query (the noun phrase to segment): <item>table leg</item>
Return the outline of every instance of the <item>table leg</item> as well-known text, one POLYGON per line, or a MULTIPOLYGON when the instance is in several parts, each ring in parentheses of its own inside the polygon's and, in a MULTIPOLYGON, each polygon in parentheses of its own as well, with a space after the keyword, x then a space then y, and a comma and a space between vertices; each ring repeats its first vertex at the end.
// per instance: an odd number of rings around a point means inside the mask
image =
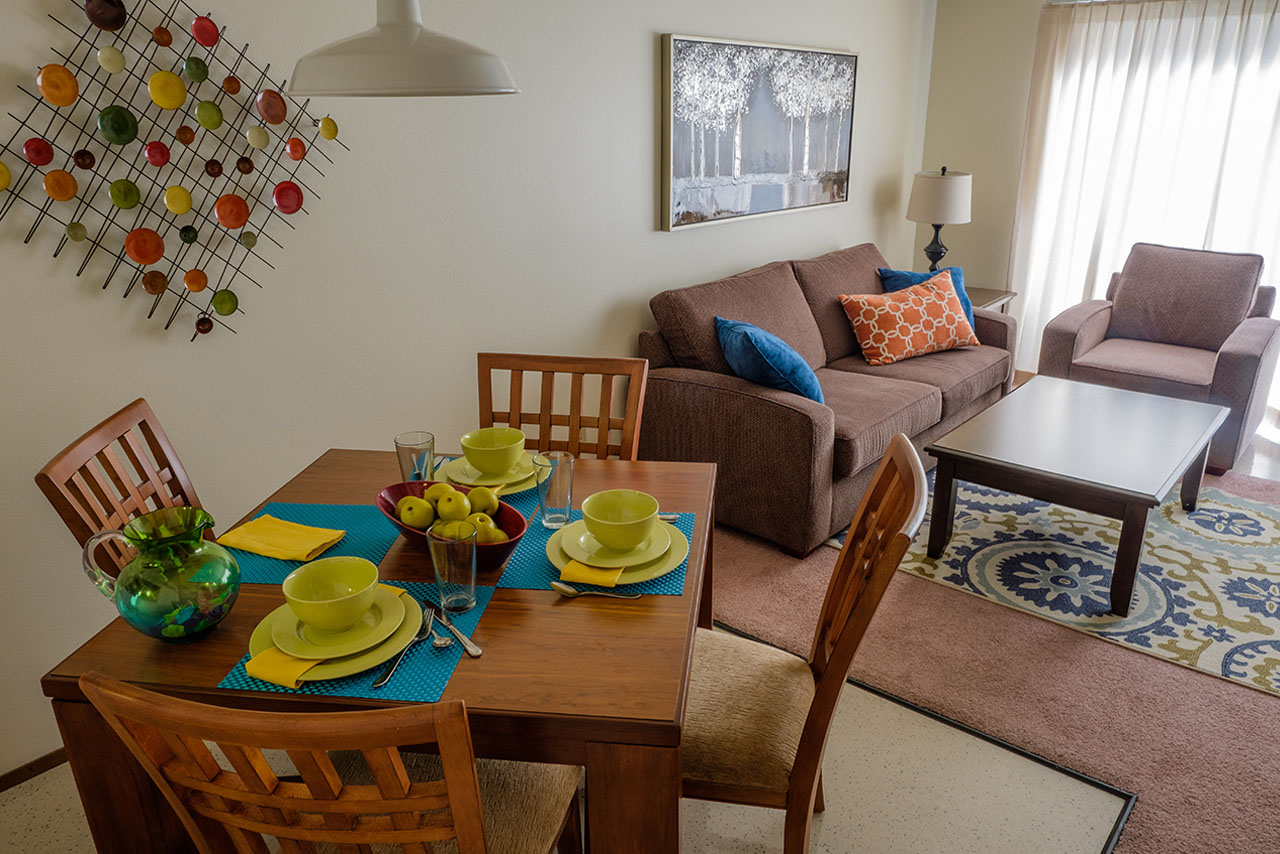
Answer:
POLYGON ((594 854, 653 854, 657 852, 680 852, 680 756, 678 747, 661 747, 593 742, 587 745, 586 788, 588 848, 594 854))
POLYGON ((1205 470, 1209 445, 1207 444, 1187 469, 1183 476, 1180 494, 1182 506, 1185 511, 1190 512, 1195 510, 1198 497, 1198 492, 1205 470))
POLYGON ((712 583, 713 563, 713 551, 715 530, 714 498, 709 511, 707 530, 708 539, 703 568, 703 579, 698 619, 698 626, 709 629, 713 628, 713 587, 712 583))
POLYGON ((139 763, 93 706, 86 702, 52 700, 52 707, 98 854, 177 854, 197 850, 177 816, 139 763))
POLYGON ((931 517, 929 539, 927 553, 930 558, 939 558, 953 533, 956 496, 955 466, 954 461, 940 458, 935 470, 934 498, 931 517))
POLYGON ((1149 509, 1146 505, 1131 504, 1126 505, 1113 573, 1113 579, 1111 589, 1111 611, 1120 616, 1127 616, 1130 610, 1133 591, 1145 534, 1145 528, 1149 509))

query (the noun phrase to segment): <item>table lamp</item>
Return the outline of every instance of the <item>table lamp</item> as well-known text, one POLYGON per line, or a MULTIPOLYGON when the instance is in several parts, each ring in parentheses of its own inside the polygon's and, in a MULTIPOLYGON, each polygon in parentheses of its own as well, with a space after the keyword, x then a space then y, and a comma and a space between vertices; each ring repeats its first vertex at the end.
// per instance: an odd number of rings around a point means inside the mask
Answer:
POLYGON ((906 216, 909 221, 931 224, 934 230, 932 241, 924 247, 924 252, 931 263, 929 271, 934 272, 947 251, 940 239, 940 232, 943 224, 961 224, 970 222, 972 174, 962 172, 951 172, 944 166, 939 172, 923 171, 915 173, 906 216))

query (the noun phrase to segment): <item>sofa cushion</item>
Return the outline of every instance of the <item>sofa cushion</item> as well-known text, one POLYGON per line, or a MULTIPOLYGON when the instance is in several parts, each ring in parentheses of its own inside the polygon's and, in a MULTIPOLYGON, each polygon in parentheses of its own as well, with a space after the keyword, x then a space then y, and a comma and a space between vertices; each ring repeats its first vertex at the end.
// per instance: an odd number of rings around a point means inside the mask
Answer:
POLYGON ((717 332, 725 356, 735 375, 759 384, 795 393, 819 403, 824 403, 822 390, 812 368, 788 345, 778 337, 751 324, 727 319, 717 316, 715 320, 717 332))
POLYGON ((1138 243, 1131 249, 1115 289, 1112 319, 1107 333, 1109 338, 1125 338, 1202 348, 1216 351, 1246 316, 1254 300, 1263 262, 1260 255, 1211 252, 1138 243))
MULTIPOLYGON (((942 397, 938 388, 922 383, 863 375, 831 369, 820 369, 816 373, 823 388, 826 404, 834 413, 834 447, 833 478, 843 478, 880 459, 887 449, 891 438, 899 432, 913 437, 939 421, 942 410, 942 397)), ((861 356, 848 357, 862 362, 861 356)))
POLYGON ((946 267, 942 271, 926 272, 902 271, 879 267, 878 271, 886 294, 896 292, 927 281, 939 272, 946 272, 951 276, 951 281, 966 317, 972 328, 975 324, 972 303, 965 289, 963 269, 959 267, 946 267))
POLYGON ((1109 338, 1073 361, 1069 378, 1073 380, 1197 401, 1208 401, 1216 367, 1217 353, 1209 350, 1133 339, 1109 338))
POLYGON ((935 353, 882 366, 871 366, 860 356, 851 356, 833 363, 829 368, 853 373, 894 380, 903 380, 930 385, 941 392, 941 416, 948 417, 988 391, 1001 385, 1007 377, 1011 358, 1009 351, 990 346, 962 348, 935 353))
POLYGON ((776 335, 790 346, 814 369, 826 363, 825 350, 816 324, 788 262, 776 262, 735 276, 704 284, 662 292, 649 300, 653 315, 679 366, 728 374, 732 373, 717 336, 715 321, 717 315, 749 323, 776 335))
POLYGON ((877 269, 888 264, 873 243, 863 244, 829 253, 816 258, 792 262, 797 280, 820 332, 825 349, 825 364, 858 352, 859 346, 838 299, 840 294, 877 294, 883 291, 877 269))
POLYGON ((863 356, 870 365, 884 365, 926 354, 980 343, 964 313, 948 271, 941 271, 925 282, 896 292, 876 295, 840 295, 840 300, 859 341, 863 356))

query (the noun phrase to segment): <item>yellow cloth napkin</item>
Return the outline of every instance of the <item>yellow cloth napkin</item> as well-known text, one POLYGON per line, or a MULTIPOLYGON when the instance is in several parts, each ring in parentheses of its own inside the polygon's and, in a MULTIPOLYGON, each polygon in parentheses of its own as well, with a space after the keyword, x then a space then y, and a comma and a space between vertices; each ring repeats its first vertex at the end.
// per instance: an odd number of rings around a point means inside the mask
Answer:
MULTIPOLYGON (((286 653, 272 645, 251 658, 246 664, 246 673, 253 678, 290 688, 299 688, 302 684, 301 677, 313 667, 326 661, 313 659, 300 659, 286 653)), ((378 586, 401 595, 406 591, 402 588, 384 584, 378 586)))
POLYGON ((345 531, 306 526, 278 519, 269 515, 263 515, 225 533, 216 541, 222 545, 277 559, 310 561, 345 537, 345 531))
POLYGON ((614 587, 625 567, 609 568, 602 568, 592 567, 572 559, 561 571, 560 580, 568 582, 576 582, 608 587, 614 587))

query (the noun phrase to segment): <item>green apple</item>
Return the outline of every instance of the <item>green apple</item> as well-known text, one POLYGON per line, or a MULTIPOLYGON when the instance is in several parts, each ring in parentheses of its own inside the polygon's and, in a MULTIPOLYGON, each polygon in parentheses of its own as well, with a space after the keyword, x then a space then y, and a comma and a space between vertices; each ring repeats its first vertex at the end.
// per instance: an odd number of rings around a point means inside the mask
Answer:
POLYGON ((500 529, 495 526, 477 527, 476 534, 477 542, 483 544, 490 544, 506 542, 510 539, 508 535, 500 529))
POLYGON ((471 503, 465 494, 452 489, 438 499, 436 506, 436 512, 439 518, 449 521, 463 521, 471 514, 471 503))
MULTIPOLYGON (((483 527, 496 527, 496 524, 492 518, 483 512, 473 512, 466 517, 465 521, 473 525, 478 530, 483 527)), ((474 511, 474 503, 472 507, 474 511)))
POLYGON ((499 507, 499 498, 492 488, 485 487, 474 487, 468 494, 472 507, 473 513, 483 513, 491 516, 497 512, 499 507))
POLYGON ((427 488, 424 494, 424 498, 434 504, 438 503, 439 499, 448 494, 457 491, 451 484, 438 482, 427 488))
POLYGON ((458 539, 458 521, 451 521, 439 520, 431 527, 431 533, 439 537, 450 539, 458 539))
POLYGON ((436 515, 430 503, 424 499, 413 496, 406 496, 397 503, 397 516, 404 525, 420 530, 425 530, 430 527, 436 515))

